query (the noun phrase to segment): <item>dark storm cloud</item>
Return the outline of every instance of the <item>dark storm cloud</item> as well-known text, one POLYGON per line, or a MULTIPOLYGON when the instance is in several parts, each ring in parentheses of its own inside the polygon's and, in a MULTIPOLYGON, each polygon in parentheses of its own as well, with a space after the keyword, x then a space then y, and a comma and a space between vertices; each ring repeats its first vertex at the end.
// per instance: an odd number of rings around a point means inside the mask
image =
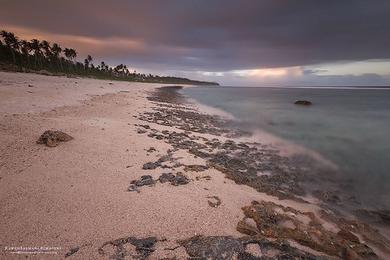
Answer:
POLYGON ((292 1, 284 0, 254 0, 186 1, 182 0, 172 1, 134 1, 124 0, 102 1, 60 1, 46 0, 24 1, 20 0, 6 1, 1 0, 0 17, 0 26, 18 26, 49 33, 88 37, 105 41, 113 41, 108 49, 98 50, 91 54, 103 56, 108 60, 126 62, 142 66, 167 66, 171 69, 177 69, 218 71, 249 68, 298 66, 345 60, 390 59, 390 0, 325 0, 321 1, 309 0, 292 1), (144 46, 142 50, 127 49, 125 45, 115 46, 116 38, 141 41, 144 46))

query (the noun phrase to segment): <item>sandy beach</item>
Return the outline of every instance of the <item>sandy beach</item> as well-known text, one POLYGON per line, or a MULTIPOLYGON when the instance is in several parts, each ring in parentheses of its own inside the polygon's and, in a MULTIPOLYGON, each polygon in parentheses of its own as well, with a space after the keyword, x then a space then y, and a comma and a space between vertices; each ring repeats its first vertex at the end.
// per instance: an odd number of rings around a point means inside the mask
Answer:
POLYGON ((274 158, 268 163, 289 163, 278 152, 268 147, 269 139, 261 140, 262 150, 242 141, 246 136, 224 130, 212 116, 197 112, 196 105, 172 101, 171 97, 161 96, 160 84, 136 83, 0 72, 0 259, 32 258, 37 259, 108 259, 186 259, 213 258, 211 252, 224 253, 227 259, 256 259, 248 257, 263 256, 274 257, 283 256, 309 258, 323 256, 332 259, 352 259, 384 257, 389 253, 389 242, 374 229, 356 220, 342 219, 322 207, 318 199, 306 200, 293 180, 278 177, 269 180, 257 172, 252 180, 232 176, 232 171, 250 171, 250 164, 260 156, 274 158), (45 130, 59 130, 72 136, 73 140, 51 147, 35 143, 45 130), (11 247, 50 247, 48 254, 15 254, 16 249, 11 247), (246 161, 222 163, 218 151, 227 157, 233 154, 251 154, 246 161))

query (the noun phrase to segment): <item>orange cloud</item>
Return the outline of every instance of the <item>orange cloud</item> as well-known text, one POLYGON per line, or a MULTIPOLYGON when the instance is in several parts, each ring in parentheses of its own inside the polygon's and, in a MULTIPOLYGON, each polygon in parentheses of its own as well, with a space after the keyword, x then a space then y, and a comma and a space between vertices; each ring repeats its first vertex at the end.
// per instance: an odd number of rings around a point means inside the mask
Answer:
POLYGON ((108 38, 96 38, 84 36, 70 35, 58 34, 35 30, 23 27, 11 26, 6 26, 5 29, 14 33, 21 39, 30 40, 35 38, 41 40, 45 40, 58 43, 63 47, 74 48, 78 51, 81 56, 85 56, 87 54, 95 54, 103 55, 109 53, 121 53, 125 51, 129 53, 141 53, 146 51, 145 42, 141 39, 134 39, 114 37, 108 38))

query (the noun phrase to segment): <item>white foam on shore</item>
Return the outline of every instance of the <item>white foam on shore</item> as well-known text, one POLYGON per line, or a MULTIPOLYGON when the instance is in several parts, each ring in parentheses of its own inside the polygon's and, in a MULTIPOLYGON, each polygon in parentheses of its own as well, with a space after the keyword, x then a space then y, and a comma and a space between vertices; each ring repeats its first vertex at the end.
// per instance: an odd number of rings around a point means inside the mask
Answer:
POLYGON ((196 104, 196 107, 200 113, 218 116, 224 119, 231 120, 237 120, 233 115, 225 111, 218 108, 217 108, 200 103, 197 101, 191 98, 186 97, 189 102, 196 104))

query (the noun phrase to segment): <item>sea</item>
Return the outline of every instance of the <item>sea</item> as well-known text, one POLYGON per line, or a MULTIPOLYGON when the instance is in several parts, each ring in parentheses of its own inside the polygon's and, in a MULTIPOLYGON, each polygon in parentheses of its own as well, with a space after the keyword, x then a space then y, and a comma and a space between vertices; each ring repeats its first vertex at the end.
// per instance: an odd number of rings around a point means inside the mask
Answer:
POLYGON ((307 150, 315 152, 335 164, 339 168, 339 172, 347 179, 353 180, 353 194, 364 205, 374 209, 390 210, 390 88, 352 87, 279 87, 203 87, 184 88, 180 93, 202 104, 219 109, 233 115, 238 127, 248 131, 262 130, 293 144, 307 148, 307 150), (294 105, 295 100, 308 100, 312 102, 311 106, 294 105))

